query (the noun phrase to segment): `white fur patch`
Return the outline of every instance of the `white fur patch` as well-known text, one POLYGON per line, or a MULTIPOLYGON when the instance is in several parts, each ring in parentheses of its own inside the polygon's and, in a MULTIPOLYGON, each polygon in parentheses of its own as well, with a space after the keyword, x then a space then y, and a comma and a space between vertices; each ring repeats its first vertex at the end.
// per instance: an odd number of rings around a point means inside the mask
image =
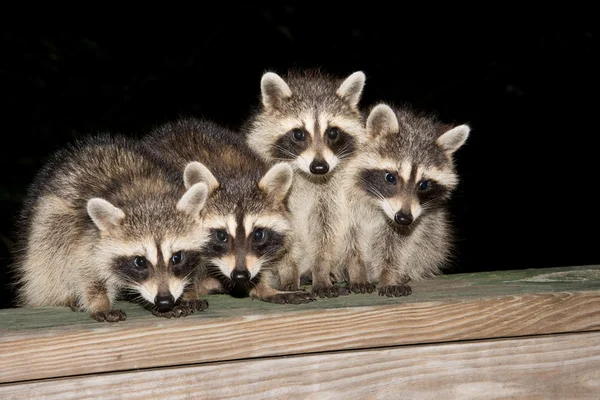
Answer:
POLYGON ((259 215, 249 214, 244 217, 244 225, 245 231, 247 236, 257 227, 269 229, 279 233, 284 233, 288 232, 291 228, 290 222, 278 214, 271 214, 259 215))
POLYGON ((168 285, 169 285, 169 290, 171 294, 174 298, 176 300, 181 296, 185 288, 187 282, 184 280, 178 279, 174 277, 170 277, 168 285))
POLYGON ((235 257, 231 255, 227 255, 222 258, 213 258, 210 260, 211 264, 215 265, 226 278, 231 278, 231 274, 235 267, 235 257))
POLYGON ((402 183, 406 184, 410 179, 411 174, 412 170, 412 164, 410 160, 405 159, 401 164, 399 173, 404 182, 402 183))
POLYGON ((395 219, 396 210, 400 210, 402 202, 396 199, 383 199, 378 201, 379 205, 379 206, 382 210, 391 220, 395 219))
POLYGON ((413 220, 415 220, 421 215, 422 209, 418 199, 414 199, 411 203, 411 214, 413 218, 413 220))
POLYGON ((152 304, 154 304, 154 301, 156 296, 158 292, 158 286, 156 283, 152 282, 145 282, 144 284, 137 287, 136 288, 142 297, 146 300, 152 304))
POLYGON ((309 147, 297 157, 293 164, 297 167, 302 171, 310 175, 310 165, 316 156, 315 150, 309 147))
POLYGON ((433 180, 450 189, 454 188, 458 183, 458 179, 455 173, 450 171, 446 171, 440 170, 436 168, 432 168, 425 170, 423 174, 424 178, 433 180))

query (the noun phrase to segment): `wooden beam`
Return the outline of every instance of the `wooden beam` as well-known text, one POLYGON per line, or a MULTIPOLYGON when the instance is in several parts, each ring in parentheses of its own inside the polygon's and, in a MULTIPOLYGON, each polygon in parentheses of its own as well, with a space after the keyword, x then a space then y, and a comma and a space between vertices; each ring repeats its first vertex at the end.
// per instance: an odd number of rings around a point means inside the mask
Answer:
POLYGON ((330 353, 317 355, 260 359, 184 367, 99 375, 16 384, 0 385, 0 398, 88 399, 123 398, 139 399, 156 398, 249 399, 282 399, 287 398, 320 399, 355 398, 368 399, 398 398, 432 400, 452 398, 461 399, 483 398, 488 399, 508 398, 531 399, 597 399, 600 386, 600 333, 555 335, 530 338, 469 342, 330 353))
POLYGON ((80 313, 74 313, 67 309, 13 309, 0 311, 0 382, 10 382, 84 374, 242 359, 413 344, 510 337, 544 334, 600 330, 600 268, 595 266, 562 269, 534 270, 500 273, 453 275, 413 284, 413 295, 403 298, 387 298, 374 295, 352 295, 335 299, 326 299, 300 306, 271 304, 226 296, 211 296, 208 310, 180 319, 160 319, 132 304, 122 303, 129 316, 128 320, 117 324, 99 323, 80 313))

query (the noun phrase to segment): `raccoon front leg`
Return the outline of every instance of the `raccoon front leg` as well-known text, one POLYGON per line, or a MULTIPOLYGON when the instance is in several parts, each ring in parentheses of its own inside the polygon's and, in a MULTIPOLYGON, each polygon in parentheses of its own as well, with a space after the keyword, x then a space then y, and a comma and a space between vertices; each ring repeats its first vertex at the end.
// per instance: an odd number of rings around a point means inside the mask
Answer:
POLYGON ((347 267, 348 275, 348 280, 346 287, 350 292, 357 293, 372 293, 375 289, 375 285, 368 281, 368 273, 366 263, 361 255, 357 253, 354 253, 349 256, 347 267))
POLYGON ((316 299, 312 293, 303 291, 281 291, 273 288, 262 282, 258 282, 249 292, 251 297, 267 302, 282 304, 298 304, 307 303, 316 299))
POLYGON ((278 272, 280 283, 280 291, 298 291, 300 288, 300 276, 298 263, 295 261, 294 256, 292 252, 287 252, 278 265, 278 272))
POLYGON ((394 297, 409 296, 412 292, 411 287, 407 284, 410 280, 410 278, 403 274, 398 275, 397 271, 397 267, 394 267, 394 264, 385 264, 379 276, 378 285, 379 286, 378 293, 381 296, 394 297))
POLYGON ((113 322, 124 321, 126 318, 126 314, 121 309, 112 309, 112 304, 116 297, 116 291, 112 288, 107 287, 106 283, 98 281, 91 284, 85 288, 85 291, 81 299, 81 308, 87 311, 92 318, 100 322, 113 322))

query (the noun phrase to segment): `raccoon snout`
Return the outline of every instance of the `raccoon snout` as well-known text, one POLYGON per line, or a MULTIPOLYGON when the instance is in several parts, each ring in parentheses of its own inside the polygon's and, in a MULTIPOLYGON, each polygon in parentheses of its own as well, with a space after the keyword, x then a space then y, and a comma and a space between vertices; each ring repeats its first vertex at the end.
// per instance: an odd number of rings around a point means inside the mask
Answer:
POLYGON ((309 169, 312 174, 319 175, 323 175, 329 172, 329 166, 327 162, 323 160, 313 160, 310 164, 309 169))
POLYGON ((157 295, 154 300, 154 302, 159 312, 169 311, 173 308, 175 300, 173 296, 170 294, 166 295, 157 295))
POLYGON ((405 226, 409 225, 413 222, 413 218, 412 215, 401 211, 400 211, 395 214, 394 218, 395 222, 401 225, 405 225, 405 226))
POLYGON ((249 271, 245 270, 236 270, 231 273, 231 278, 233 281, 240 282, 246 282, 250 280, 250 275, 249 271))

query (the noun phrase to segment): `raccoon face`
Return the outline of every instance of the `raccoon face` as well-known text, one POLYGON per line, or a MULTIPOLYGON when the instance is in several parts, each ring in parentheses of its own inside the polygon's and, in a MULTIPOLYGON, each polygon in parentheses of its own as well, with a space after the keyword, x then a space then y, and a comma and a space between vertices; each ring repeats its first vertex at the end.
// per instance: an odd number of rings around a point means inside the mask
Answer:
POLYGON ((367 119, 367 134, 371 141, 360 158, 359 165, 355 172, 357 179, 357 187, 394 223, 400 226, 409 226, 426 211, 436 208, 445 203, 458 182, 452 161, 452 154, 465 143, 470 130, 468 126, 463 125, 444 131, 440 135, 433 130, 423 132, 419 129, 433 125, 410 123, 408 118, 403 118, 400 123, 395 112, 386 105, 377 105, 367 119))
POLYGON ((279 259, 285 253, 288 234, 291 229, 284 201, 291 186, 293 171, 287 163, 278 163, 263 176, 250 193, 241 192, 236 196, 219 197, 218 192, 214 198, 229 205, 211 203, 204 211, 203 225, 208 233, 206 242, 202 250, 202 256, 205 262, 215 268, 220 276, 234 285, 245 287, 258 277, 263 267, 268 266, 279 259))
POLYGON ((137 294, 157 308, 161 312, 170 310, 192 280, 199 265, 200 251, 204 241, 200 221, 200 212, 204 206, 208 193, 208 189, 205 183, 197 183, 190 187, 183 195, 176 204, 165 205, 176 200, 171 196, 158 196, 154 198, 145 198, 128 214, 104 199, 94 198, 89 200, 87 206, 88 214, 100 232, 99 241, 95 249, 96 254, 108 267, 111 276, 119 286, 137 294))
POLYGON ((269 72, 262 76, 261 85, 263 111, 255 120, 248 138, 249 145, 265 159, 289 162, 295 169, 316 178, 329 176, 340 163, 354 152, 363 133, 362 119, 358 106, 365 79, 364 72, 355 72, 338 85, 330 78, 318 75, 289 76, 289 84, 276 74, 269 72))

